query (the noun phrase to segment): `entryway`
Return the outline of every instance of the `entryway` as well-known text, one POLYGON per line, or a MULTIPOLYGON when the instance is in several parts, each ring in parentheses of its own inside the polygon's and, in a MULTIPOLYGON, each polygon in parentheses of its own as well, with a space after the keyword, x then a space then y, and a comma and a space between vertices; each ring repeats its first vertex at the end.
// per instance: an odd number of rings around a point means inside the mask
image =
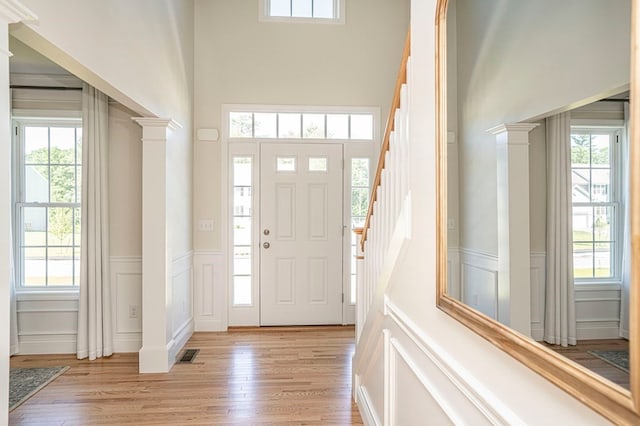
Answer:
POLYGON ((355 318, 355 256, 356 243, 351 228, 362 224, 367 212, 370 188, 372 156, 377 147, 378 110, 372 108, 257 106, 232 105, 223 112, 228 128, 223 128, 223 158, 227 158, 223 178, 228 180, 224 186, 228 192, 228 207, 226 211, 228 259, 228 326, 272 326, 354 324, 355 318))

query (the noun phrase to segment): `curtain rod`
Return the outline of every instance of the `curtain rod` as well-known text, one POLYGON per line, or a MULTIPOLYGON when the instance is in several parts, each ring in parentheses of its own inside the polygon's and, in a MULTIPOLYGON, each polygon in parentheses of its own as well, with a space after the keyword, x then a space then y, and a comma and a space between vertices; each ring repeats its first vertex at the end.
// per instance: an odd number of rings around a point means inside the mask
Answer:
POLYGON ((10 85, 9 88, 12 89, 23 89, 46 90, 71 90, 73 91, 80 90, 81 92, 82 88, 80 87, 74 87, 52 86, 42 86, 22 85, 10 85))

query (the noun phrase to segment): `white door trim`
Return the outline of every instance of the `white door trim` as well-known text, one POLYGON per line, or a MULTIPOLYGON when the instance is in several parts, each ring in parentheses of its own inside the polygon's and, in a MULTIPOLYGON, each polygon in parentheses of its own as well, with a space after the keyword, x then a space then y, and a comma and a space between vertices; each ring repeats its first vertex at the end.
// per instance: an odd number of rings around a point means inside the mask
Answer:
MULTIPOLYGON (((233 155, 251 155, 255 160, 253 185, 255 193, 260 194, 259 180, 260 170, 259 146, 263 143, 329 143, 342 144, 345 163, 355 157, 370 157, 371 176, 375 167, 375 158, 380 142, 380 109, 375 107, 306 106, 226 104, 222 106, 220 164, 220 220, 221 244, 227 256, 225 264, 224 281, 215 285, 226 285, 224 293, 228 295, 228 326, 258 326, 260 321, 258 283, 254 272, 253 287, 254 302, 252 306, 233 306, 232 269, 233 256, 230 232, 233 206, 230 191, 230 166, 233 155), (314 139, 239 139, 229 138, 229 114, 236 111, 259 112, 290 112, 341 113, 371 113, 374 118, 373 141, 314 139)), ((355 321, 355 306, 348 303, 349 282, 347 278, 346 267, 343 267, 343 289, 345 300, 343 307, 343 323, 350 324, 355 321)), ((346 265, 348 254, 346 248, 350 239, 350 229, 345 229, 343 265, 346 265)), ((343 193, 345 201, 349 195, 350 181, 344 173, 343 186, 343 193)), ((254 217, 259 218, 259 195, 254 197, 254 217)), ((259 231, 254 222, 253 237, 254 248, 258 246, 259 231)), ((253 271, 258 272, 257 256, 253 256, 253 271)), ((348 225, 346 204, 343 222, 348 225)), ((348 169, 345 164, 345 174, 348 169)))

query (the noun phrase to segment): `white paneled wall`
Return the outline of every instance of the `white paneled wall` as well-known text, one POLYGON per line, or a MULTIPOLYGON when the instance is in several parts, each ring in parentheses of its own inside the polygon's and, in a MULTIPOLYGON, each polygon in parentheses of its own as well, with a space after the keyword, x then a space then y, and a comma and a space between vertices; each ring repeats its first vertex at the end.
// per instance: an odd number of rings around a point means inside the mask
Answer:
MULTIPOLYGON (((448 249, 448 285, 450 294, 492 318, 497 318, 497 292, 498 260, 496 256, 475 251, 460 249, 448 249)), ((577 284, 575 288, 576 294, 576 315, 578 340, 595 339, 611 339, 619 337, 620 287, 615 284, 577 284)), ((546 254, 542 252, 532 252, 530 256, 531 308, 531 323, 532 339, 539 341, 543 340, 544 325, 546 254)))
POLYGON ((174 343, 171 350, 174 359, 178 353, 193 333, 194 329, 193 310, 193 252, 188 253, 172 261, 172 298, 171 323, 172 337, 174 343))
MULTIPOLYGON (((56 294, 21 294, 18 298, 18 317, 20 354, 36 354, 75 353, 76 347, 78 296, 72 293, 60 293, 56 294)), ((110 262, 114 343, 114 352, 136 352, 140 349, 142 340, 142 262, 141 257, 112 257, 110 262)), ((184 345, 194 330, 194 319, 193 255, 189 253, 173 261, 173 308, 171 315, 174 346, 178 350, 184 345)))
POLYGON ((18 326, 19 345, 21 354, 34 354, 47 353, 51 354, 62 353, 76 353, 78 298, 77 294, 67 293, 59 293, 57 294, 19 294, 17 300, 18 326))
POLYGON ((227 293, 226 266, 224 253, 220 251, 196 251, 194 257, 195 278, 194 283, 194 309, 195 331, 225 331, 227 328, 227 293))
POLYGON ((142 332, 142 259, 138 257, 111 257, 111 286, 114 306, 113 311, 115 324, 114 328, 114 352, 136 352, 141 348, 142 332))

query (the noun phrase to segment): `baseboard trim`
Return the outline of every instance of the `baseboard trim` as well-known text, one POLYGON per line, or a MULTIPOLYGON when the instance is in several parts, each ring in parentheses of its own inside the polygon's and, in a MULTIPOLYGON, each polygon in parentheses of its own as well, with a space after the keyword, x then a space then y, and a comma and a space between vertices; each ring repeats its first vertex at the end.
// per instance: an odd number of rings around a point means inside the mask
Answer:
POLYGON ((71 334, 51 334, 49 335, 21 335, 19 338, 19 351, 18 355, 60 354, 75 354, 77 349, 77 343, 76 336, 71 334))
POLYGON ((373 409, 373 405, 366 389, 364 386, 359 386, 357 391, 358 397, 357 399, 359 411, 361 415, 364 425, 369 426, 375 426, 382 425, 378 417, 373 409))
POLYGON ((227 331, 227 325, 221 320, 195 320, 195 330, 199 332, 222 332, 227 331))
POLYGON ((121 334, 117 334, 114 338, 114 353, 132 353, 139 352, 142 346, 142 333, 131 333, 130 335, 124 336, 121 334))
POLYGON ((193 334, 194 330, 194 323, 193 318, 190 318, 179 330, 174 336, 173 341, 172 339, 173 344, 169 350, 169 368, 171 368, 176 361, 177 357, 179 353, 193 334))

